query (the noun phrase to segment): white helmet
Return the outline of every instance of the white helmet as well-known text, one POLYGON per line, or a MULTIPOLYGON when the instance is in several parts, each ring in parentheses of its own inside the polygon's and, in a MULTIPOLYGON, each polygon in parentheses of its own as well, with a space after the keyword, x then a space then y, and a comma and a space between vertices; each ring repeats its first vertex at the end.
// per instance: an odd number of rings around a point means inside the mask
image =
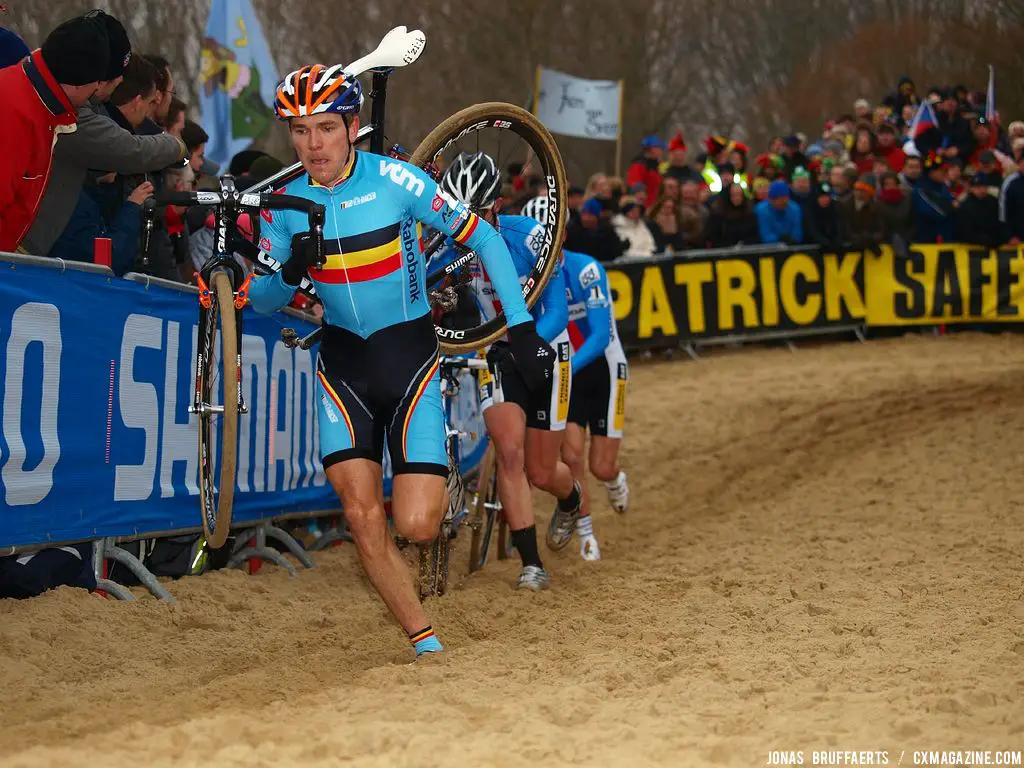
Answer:
POLYGON ((549 205, 549 200, 547 196, 538 196, 531 199, 522 206, 521 215, 534 219, 544 226, 548 225, 549 205))
POLYGON ((457 157, 446 170, 440 184, 443 190, 473 209, 483 209, 493 204, 499 196, 501 188, 500 174, 493 159, 483 152, 469 153, 463 152, 457 157))

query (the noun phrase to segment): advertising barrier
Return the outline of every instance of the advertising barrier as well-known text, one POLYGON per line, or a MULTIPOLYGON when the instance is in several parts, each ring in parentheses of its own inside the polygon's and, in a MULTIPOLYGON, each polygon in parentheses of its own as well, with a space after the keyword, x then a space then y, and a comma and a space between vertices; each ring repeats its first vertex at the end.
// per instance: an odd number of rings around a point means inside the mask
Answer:
POLYGON ((991 250, 957 244, 913 246, 909 254, 897 255, 889 248, 885 248, 880 256, 869 256, 867 262, 867 318, 869 325, 887 326, 971 323, 1016 323, 1024 321, 1024 284, 1021 279, 1024 268, 1024 254, 1019 247, 991 250))
MULTIPOLYGON (((0 549, 109 537, 125 537, 200 528, 197 473, 198 417, 187 412, 194 386, 198 311, 195 293, 122 279, 100 273, 0 261, 0 403, 0 549)), ((243 323, 243 396, 249 412, 239 416, 239 449, 233 522, 244 523, 299 513, 337 510, 340 502, 326 481, 320 462, 314 388, 317 349, 288 349, 279 337, 285 325, 305 336, 315 326, 290 315, 259 316, 247 308, 243 323)), ((483 427, 472 378, 467 375, 462 396, 453 401, 453 420, 473 435, 463 443, 463 468, 475 467, 484 453, 483 427)))
POLYGON ((853 252, 837 255, 811 250, 775 249, 767 248, 686 253, 652 260, 609 264, 608 273, 619 332, 626 346, 633 349, 767 335, 793 336, 808 332, 821 332, 856 327, 864 322, 864 264, 862 254, 853 252))
POLYGON ((914 246, 899 255, 887 244, 877 254, 852 251, 837 254, 823 253, 817 248, 765 247, 689 252, 640 260, 624 259, 606 265, 620 334, 627 349, 635 350, 742 339, 782 338, 868 327, 973 323, 1014 323, 1024 321, 1024 250, 1019 247, 990 250, 955 244, 914 246))

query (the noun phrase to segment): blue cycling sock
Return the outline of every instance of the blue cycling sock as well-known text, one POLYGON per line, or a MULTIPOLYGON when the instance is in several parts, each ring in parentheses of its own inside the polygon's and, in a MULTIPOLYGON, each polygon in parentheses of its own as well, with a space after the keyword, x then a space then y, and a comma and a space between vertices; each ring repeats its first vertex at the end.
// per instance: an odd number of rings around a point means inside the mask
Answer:
POLYGON ((412 642, 417 656, 427 653, 435 653, 443 651, 443 647, 437 638, 431 626, 430 625, 419 631, 409 634, 410 641, 412 642))

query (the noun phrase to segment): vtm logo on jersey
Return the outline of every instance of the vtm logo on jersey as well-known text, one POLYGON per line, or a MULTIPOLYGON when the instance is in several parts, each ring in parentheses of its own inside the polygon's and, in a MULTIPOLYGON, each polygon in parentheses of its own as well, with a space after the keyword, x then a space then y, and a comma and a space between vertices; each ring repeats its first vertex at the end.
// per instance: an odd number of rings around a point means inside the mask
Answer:
POLYGON ((389 177, 395 183, 406 188, 410 192, 419 197, 425 189, 425 183, 420 179, 401 163, 394 162, 390 162, 386 160, 381 160, 380 165, 380 175, 383 177, 389 177))

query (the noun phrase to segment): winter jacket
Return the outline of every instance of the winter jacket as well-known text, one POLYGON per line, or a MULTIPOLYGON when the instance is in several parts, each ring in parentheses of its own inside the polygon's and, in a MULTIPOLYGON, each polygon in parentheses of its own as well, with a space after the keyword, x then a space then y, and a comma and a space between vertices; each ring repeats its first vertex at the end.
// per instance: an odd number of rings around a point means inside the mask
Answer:
POLYGON ((678 253, 686 249, 686 245, 682 231, 671 234, 668 234, 663 231, 658 223, 654 220, 649 220, 648 225, 654 238, 656 246, 656 252, 663 252, 670 251, 674 253, 678 253))
POLYGON ((564 245, 566 249, 584 253, 602 262, 611 261, 619 257, 626 251, 627 245, 617 235, 611 224, 601 220, 595 229, 585 228, 579 218, 571 220, 567 228, 567 237, 564 245))
POLYGON ((768 199, 755 205, 755 213, 757 218, 761 243, 769 244, 781 243, 792 244, 799 244, 803 242, 802 212, 800 206, 791 200, 787 202, 787 207, 781 211, 775 209, 768 199))
POLYGON ((632 256, 652 256, 656 250, 655 239, 643 219, 634 220, 621 214, 616 214, 611 221, 613 227, 619 238, 629 242, 627 253, 632 256))
POLYGON ((909 193, 900 188, 898 196, 891 196, 884 191, 878 195, 876 204, 884 222, 884 242, 893 243, 898 239, 907 244, 913 239, 915 224, 912 205, 913 201, 909 193))
POLYGON ((880 147, 876 148, 875 153, 876 157, 885 161, 888 165, 891 171, 897 174, 901 173, 906 161, 906 155, 900 147, 895 145, 887 149, 884 149, 880 147))
POLYGON ((804 210, 805 241, 810 244, 819 245, 825 253, 837 253, 841 251, 847 240, 844 219, 838 206, 833 200, 826 207, 822 207, 815 201, 804 210))
POLYGON ((0 251, 12 252, 19 248, 41 255, 23 241, 37 216, 52 173, 55 143, 76 130, 76 111, 42 59, 39 49, 19 63, 0 70, 0 90, 5 104, 3 117, 0 121, 0 145, 3 149, 0 161, 0 251))
POLYGON ((658 169, 658 162, 642 154, 633 160, 627 171, 626 184, 627 188, 639 183, 645 184, 647 191, 647 200, 652 201, 657 198, 662 179, 658 169))
MULTIPOLYGON (((663 178, 674 178, 678 180, 680 184, 690 181, 700 184, 704 181, 701 173, 688 164, 681 166, 669 166, 664 170, 663 178)), ((648 200, 652 203, 656 198, 648 196, 648 200)))
POLYGON ((728 200, 720 198, 712 207, 708 222, 707 237, 711 248, 725 248, 745 244, 756 244, 760 242, 757 218, 749 201, 739 207, 732 206, 728 200))
POLYGON ((969 193, 955 211, 956 231, 956 240, 960 242, 993 249, 1001 246, 1004 242, 999 220, 999 201, 994 195, 986 195, 980 199, 969 193))
POLYGON ((999 219, 1002 226, 1002 234, 1005 241, 1016 238, 1024 242, 1024 176, 1019 171, 1007 177, 1002 184, 999 197, 999 219))
POLYGON ((921 243, 955 242, 955 224, 952 194, 946 186, 923 175, 913 190, 913 205, 917 227, 914 236, 914 242, 921 243))
MULTIPOLYGON (((178 138, 168 134, 153 136, 136 136, 117 125, 98 102, 93 101, 79 109, 77 130, 57 143, 52 173, 42 204, 41 212, 25 239, 25 248, 34 254, 45 255, 63 231, 75 208, 88 170, 134 174, 158 171, 185 158, 185 146, 178 138)), ((117 203, 115 210, 124 201, 123 196, 117 203)))
POLYGON ((957 148, 959 157, 964 160, 970 157, 977 143, 975 139, 969 122, 957 112, 951 118, 940 111, 937 115, 938 121, 938 128, 943 138, 943 145, 948 147, 952 146, 957 148))
POLYGON ((141 207, 127 200, 112 219, 106 220, 101 216, 99 204, 89 188, 83 188, 79 196, 79 200, 66 227, 50 249, 50 257, 83 262, 92 262, 94 257, 94 240, 100 236, 112 239, 112 269, 116 275, 121 276, 132 269, 140 247, 141 207))
POLYGON ((876 250, 878 246, 885 241, 885 221, 878 207, 878 203, 873 199, 867 201, 858 208, 856 197, 852 196, 839 206, 845 229, 845 236, 851 247, 856 250, 876 250))

